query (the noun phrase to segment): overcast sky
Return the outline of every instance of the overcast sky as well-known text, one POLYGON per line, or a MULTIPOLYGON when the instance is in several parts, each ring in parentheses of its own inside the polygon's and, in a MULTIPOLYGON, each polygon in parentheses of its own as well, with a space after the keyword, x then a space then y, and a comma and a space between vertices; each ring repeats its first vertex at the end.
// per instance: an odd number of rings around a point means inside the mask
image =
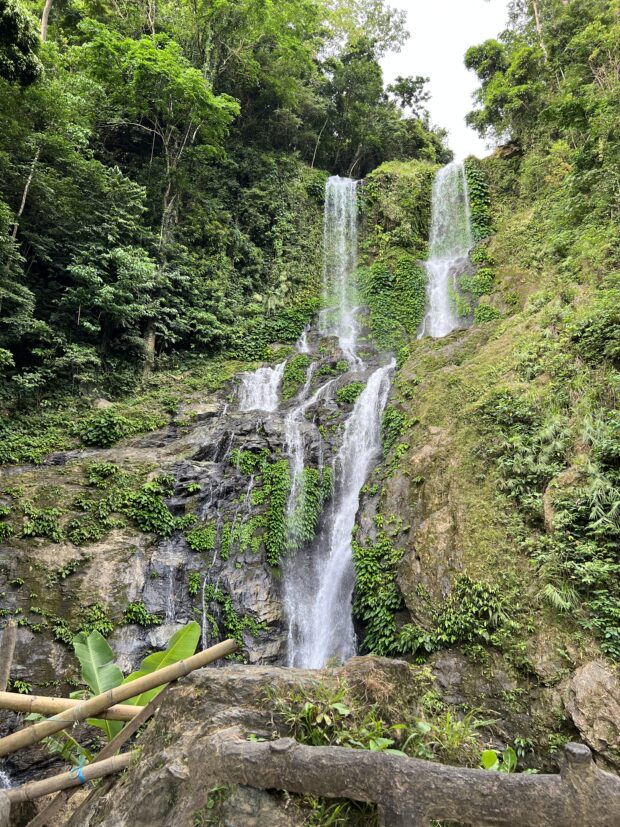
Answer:
POLYGON ((468 47, 498 34, 506 26, 508 0, 389 0, 388 4, 408 11, 408 26, 411 36, 400 54, 389 54, 382 62, 386 84, 398 76, 420 75, 430 77, 430 89, 432 96, 428 106, 433 123, 448 129, 450 146, 459 160, 472 153, 480 157, 488 153, 484 142, 465 124, 464 117, 472 107, 471 95, 477 85, 475 74, 464 68, 463 57, 468 47))

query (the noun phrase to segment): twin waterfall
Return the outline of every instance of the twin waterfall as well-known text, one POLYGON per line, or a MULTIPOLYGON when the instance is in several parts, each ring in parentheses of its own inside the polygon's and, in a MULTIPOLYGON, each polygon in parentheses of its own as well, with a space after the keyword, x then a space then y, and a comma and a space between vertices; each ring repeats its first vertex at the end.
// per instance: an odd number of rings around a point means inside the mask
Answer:
POLYGON ((427 312, 420 334, 439 338, 447 335, 462 324, 456 308, 456 278, 463 270, 473 243, 466 178, 463 163, 454 162, 438 170, 433 187, 429 256, 425 264, 428 277, 427 296, 427 312))
POLYGON ((359 328, 356 316, 356 287, 353 275, 357 267, 358 247, 357 227, 358 223, 357 196, 357 182, 348 178, 333 177, 328 180, 325 197, 324 228, 323 309, 319 318, 319 332, 325 336, 336 335, 342 352, 351 366, 364 367, 356 352, 356 346, 359 328))
MULTIPOLYGON (((319 359, 318 349, 337 345, 338 358, 349 370, 333 378, 321 378, 317 360, 310 362, 303 385, 291 402, 281 403, 278 396, 287 361, 243 375, 240 391, 240 410, 273 412, 282 419, 286 454, 289 462, 291 484, 287 507, 289 533, 292 537, 295 515, 302 512, 306 495, 305 469, 313 467, 321 473, 325 472, 325 456, 331 456, 332 494, 320 520, 315 538, 282 560, 283 598, 287 627, 287 664, 298 667, 319 668, 331 660, 342 661, 355 654, 356 644, 351 608, 355 577, 352 555, 352 537, 362 488, 381 453, 380 426, 389 391, 394 361, 387 364, 370 348, 367 365, 358 351, 361 328, 354 276, 357 266, 357 181, 333 176, 328 180, 325 201, 324 236, 323 309, 319 315, 318 331, 305 330, 297 345, 297 351, 319 359), (339 432, 339 448, 325 442, 325 431, 314 424, 318 409, 338 410, 334 400, 337 389, 355 381, 365 385, 339 432)), ((428 276, 428 309, 421 335, 442 337, 460 325, 453 300, 454 282, 472 244, 465 177, 462 164, 451 164, 439 171, 434 185, 430 255, 426 265, 428 276)))

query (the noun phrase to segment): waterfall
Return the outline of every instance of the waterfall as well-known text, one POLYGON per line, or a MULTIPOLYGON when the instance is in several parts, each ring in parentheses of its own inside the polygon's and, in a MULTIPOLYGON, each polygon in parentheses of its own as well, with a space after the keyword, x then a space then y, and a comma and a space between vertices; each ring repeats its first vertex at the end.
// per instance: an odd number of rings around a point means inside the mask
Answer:
POLYGON ((175 570, 171 565, 167 570, 166 601, 166 606, 165 617, 166 623, 170 624, 175 622, 176 611, 175 598, 175 570))
POLYGON ((11 779, 9 775, 6 771, 0 769, 0 790, 6 790, 12 788, 12 783, 11 779))
POLYGON ((467 255, 473 244, 466 178, 463 163, 454 161, 438 171, 434 182, 432 196, 432 212, 429 251, 429 257, 425 264, 428 279, 427 294, 427 312, 420 335, 426 335, 436 338, 445 336, 462 324, 455 305, 456 278, 462 271, 467 261, 467 255))
POLYGON ((357 182, 352 179, 335 176, 329 178, 326 185, 324 219, 323 310, 320 316, 320 334, 338 337, 340 348, 352 367, 362 367, 362 363, 355 351, 358 334, 358 324, 355 317, 357 304, 355 285, 352 277, 357 267, 357 182))
POLYGON ((285 603, 289 620, 289 665, 320 669, 331 657, 341 661, 355 654, 355 637, 351 613, 351 602, 355 579, 352 555, 352 534, 359 505, 359 496, 373 463, 380 454, 380 424, 390 385, 389 377, 393 364, 374 370, 346 423, 342 444, 334 464, 335 487, 334 504, 329 525, 308 559, 301 564, 298 558, 288 562, 285 574, 285 603))
POLYGON ((299 339, 296 344, 296 348, 299 353, 304 354, 308 354, 311 352, 309 343, 308 342, 308 326, 303 331, 299 339))
POLYGON ((263 367, 251 373, 242 374, 240 393, 240 411, 258 410, 270 412, 274 411, 278 408, 279 400, 279 392, 286 361, 274 367, 263 367))
MULTIPOLYGON (((323 310, 319 317, 319 332, 324 336, 337 336, 341 351, 348 361, 350 379, 368 379, 344 425, 341 445, 333 462, 333 497, 318 533, 310 546, 283 561, 284 608, 288 622, 288 663, 293 666, 319 668, 332 658, 342 661, 355 653, 356 645, 351 606, 355 577, 352 554, 352 537, 361 491, 374 462, 380 454, 380 425, 389 390, 392 364, 367 370, 356 351, 359 332, 354 275, 357 267, 357 183, 350 179, 331 177, 326 186, 324 229, 323 310)), ((304 503, 304 474, 307 444, 315 426, 307 421, 307 412, 321 401, 329 399, 337 378, 325 382, 311 395, 314 364, 308 371, 305 384, 285 418, 285 434, 292 481, 288 504, 289 525, 293 515, 304 503)), ((322 467, 322 439, 318 437, 318 465, 322 467)), ((307 340, 303 337, 298 346, 299 350, 307 340)))

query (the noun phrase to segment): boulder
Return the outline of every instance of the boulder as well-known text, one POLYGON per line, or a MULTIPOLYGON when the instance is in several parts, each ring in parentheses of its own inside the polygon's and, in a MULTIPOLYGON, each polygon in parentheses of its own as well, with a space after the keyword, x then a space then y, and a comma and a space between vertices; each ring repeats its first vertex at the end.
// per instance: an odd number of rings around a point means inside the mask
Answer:
POLYGON ((114 403, 107 399, 103 398, 96 398, 91 401, 91 407, 96 410, 101 410, 108 409, 114 407, 114 403))
POLYGON ((585 742, 594 750, 615 766, 620 766, 620 676, 617 670, 601 660, 589 662, 576 670, 567 684, 563 697, 565 708, 585 742))

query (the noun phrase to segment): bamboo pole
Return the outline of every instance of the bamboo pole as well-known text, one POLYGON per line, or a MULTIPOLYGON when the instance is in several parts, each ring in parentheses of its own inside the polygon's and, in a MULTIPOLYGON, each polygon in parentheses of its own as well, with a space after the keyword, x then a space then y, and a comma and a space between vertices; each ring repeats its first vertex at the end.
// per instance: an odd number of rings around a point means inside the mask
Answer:
POLYGON ((14 620, 10 620, 5 627, 0 645, 0 690, 6 690, 10 676, 10 671, 15 650, 17 626, 14 620))
MULTIPOLYGON (((48 716, 54 715, 77 706, 83 702, 77 699, 40 696, 23 695, 12 692, 0 691, 0 709, 8 709, 16 712, 29 713, 37 713, 48 716)), ((109 708, 96 717, 103 719, 126 722, 131 720, 144 708, 141 706, 135 706, 127 704, 120 704, 109 708)))
MULTIPOLYGON (((170 683, 154 698, 145 706, 141 708, 141 712, 114 737, 92 760, 91 764, 102 761, 113 755, 154 713, 174 684, 170 683)), ((67 790, 58 792, 55 798, 33 820, 28 823, 27 827, 44 827, 53 823, 52 820, 77 790, 77 787, 67 790)))
POLYGON ((74 768, 68 772, 37 781, 30 782, 19 787, 5 791, 11 804, 28 801, 65 789, 81 785, 89 781, 109 775, 126 769, 139 755, 139 749, 95 763, 87 765, 81 768, 74 768))
POLYGON ((46 737, 71 726, 76 722, 97 716, 110 707, 177 679, 218 659, 237 651, 238 647, 234 640, 229 639, 197 654, 125 684, 113 688, 104 693, 82 702, 73 708, 0 739, 0 758, 35 743, 46 737))

